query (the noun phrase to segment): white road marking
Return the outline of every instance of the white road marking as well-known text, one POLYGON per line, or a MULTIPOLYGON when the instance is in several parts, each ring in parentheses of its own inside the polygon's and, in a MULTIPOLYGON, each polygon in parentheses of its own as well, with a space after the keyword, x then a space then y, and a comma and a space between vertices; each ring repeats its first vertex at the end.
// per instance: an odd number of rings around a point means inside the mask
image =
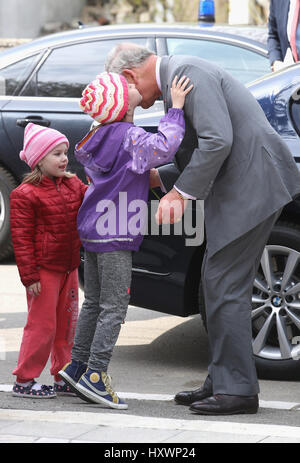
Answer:
MULTIPOLYGON (((122 398, 128 400, 154 401, 173 401, 175 395, 165 394, 146 394, 131 392, 118 392, 118 395, 122 398)), ((300 411, 300 403, 280 401, 270 401, 260 400, 259 403, 261 408, 268 408, 275 409, 300 411)), ((7 384, 0 384, 0 392, 8 392, 12 391, 13 385, 7 384)))

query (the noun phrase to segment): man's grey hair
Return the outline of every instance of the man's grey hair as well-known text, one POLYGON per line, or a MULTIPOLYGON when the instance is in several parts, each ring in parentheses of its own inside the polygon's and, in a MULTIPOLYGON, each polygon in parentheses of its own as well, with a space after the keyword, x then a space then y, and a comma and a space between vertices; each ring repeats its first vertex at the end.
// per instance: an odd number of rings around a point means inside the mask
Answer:
POLYGON ((106 59, 105 68, 106 72, 115 72, 121 74, 124 69, 130 69, 134 67, 139 67, 151 56, 155 53, 145 47, 138 45, 134 43, 122 43, 115 46, 108 54, 106 59))

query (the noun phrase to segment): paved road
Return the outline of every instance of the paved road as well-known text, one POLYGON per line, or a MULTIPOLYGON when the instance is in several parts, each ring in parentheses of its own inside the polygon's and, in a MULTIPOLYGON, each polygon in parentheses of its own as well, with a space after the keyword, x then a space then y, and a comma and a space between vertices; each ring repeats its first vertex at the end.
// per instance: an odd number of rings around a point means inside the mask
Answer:
MULTIPOLYGON (((129 403, 128 410, 120 412, 84 402, 75 397, 62 397, 50 400, 38 400, 13 398, 10 392, 14 378, 10 373, 15 366, 23 328, 26 318, 26 305, 23 287, 19 281, 17 269, 14 262, 0 265, 0 442, 55 442, 158 443, 162 445, 207 442, 300 442, 300 391, 299 382, 270 381, 260 381, 261 389, 260 399, 261 407, 258 415, 250 415, 226 417, 202 417, 193 414, 185 407, 174 405, 173 396, 177 391, 197 387, 205 380, 207 365, 207 338, 198 316, 184 319, 133 307, 129 308, 128 316, 120 335, 111 364, 110 370, 115 388, 129 403)), ((51 379, 47 366, 40 378, 41 383, 51 384, 51 379)))

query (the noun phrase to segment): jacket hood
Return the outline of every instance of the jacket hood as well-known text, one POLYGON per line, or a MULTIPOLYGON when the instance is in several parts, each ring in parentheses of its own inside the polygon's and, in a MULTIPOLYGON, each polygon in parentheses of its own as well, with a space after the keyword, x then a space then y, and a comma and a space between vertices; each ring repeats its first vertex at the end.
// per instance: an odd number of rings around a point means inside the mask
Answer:
POLYGON ((96 170, 105 173, 111 170, 118 156, 121 146, 123 143, 124 137, 120 136, 120 126, 123 128, 122 133, 125 133, 132 124, 125 122, 117 122, 112 124, 102 125, 91 132, 79 143, 75 146, 75 154, 78 160, 91 170, 96 170), (83 162, 82 154, 88 155, 88 161, 83 162))

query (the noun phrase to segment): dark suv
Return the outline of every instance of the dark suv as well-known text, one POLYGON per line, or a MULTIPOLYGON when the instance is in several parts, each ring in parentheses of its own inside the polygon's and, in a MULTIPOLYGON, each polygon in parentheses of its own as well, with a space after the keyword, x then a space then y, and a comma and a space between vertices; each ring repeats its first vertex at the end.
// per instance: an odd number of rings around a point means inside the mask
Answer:
MULTIPOLYGON (((74 171, 84 180, 83 171, 72 154, 75 143, 88 131, 91 121, 79 108, 78 100, 85 85, 102 70, 107 52, 118 42, 129 41, 145 45, 160 55, 169 54, 193 54, 214 61, 225 68, 248 86, 263 108, 267 117, 272 125, 288 144, 300 167, 300 63, 274 75, 267 75, 269 68, 266 47, 260 42, 212 28, 143 25, 122 27, 110 26, 83 29, 42 38, 0 54, 0 260, 12 254, 9 230, 9 192, 20 183, 27 166, 17 156, 22 146, 24 128, 29 121, 55 128, 65 133, 70 141, 69 168, 74 171), (247 83, 261 76, 265 76, 251 84, 247 83)), ((274 228, 265 250, 253 289, 253 348, 259 374, 263 377, 300 379, 300 205, 295 201, 286 207, 274 228)), ((131 294, 131 304, 179 316, 189 316, 200 312, 205 324, 205 313, 200 281, 200 266, 205 243, 197 246, 186 246, 186 236, 177 234, 172 226, 168 237, 162 232, 146 235, 139 252, 134 255, 133 280, 131 294)), ((157 101, 153 107, 145 112, 140 108, 135 117, 135 123, 155 132, 158 121, 163 114, 162 101, 157 101)), ((149 200, 156 200, 161 191, 157 190, 149 193, 149 200)))

